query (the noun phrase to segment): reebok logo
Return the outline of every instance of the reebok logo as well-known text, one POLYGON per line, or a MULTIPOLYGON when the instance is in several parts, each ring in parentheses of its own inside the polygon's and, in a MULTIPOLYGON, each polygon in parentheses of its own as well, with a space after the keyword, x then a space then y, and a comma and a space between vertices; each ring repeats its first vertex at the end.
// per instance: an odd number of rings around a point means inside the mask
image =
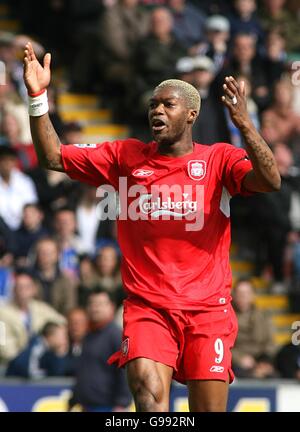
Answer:
POLYGON ((224 368, 225 367, 214 365, 210 368, 210 372, 215 372, 220 373, 224 372, 224 368))
POLYGON ((147 177, 151 176, 154 172, 154 171, 142 169, 137 169, 132 172, 132 174, 133 176, 138 177, 147 177))

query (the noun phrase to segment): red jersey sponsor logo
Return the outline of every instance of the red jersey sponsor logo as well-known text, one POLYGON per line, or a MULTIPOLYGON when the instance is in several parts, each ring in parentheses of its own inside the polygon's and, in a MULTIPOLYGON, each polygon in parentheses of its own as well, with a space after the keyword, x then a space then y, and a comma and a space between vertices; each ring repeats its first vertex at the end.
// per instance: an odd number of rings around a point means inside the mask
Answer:
POLYGON ((183 201, 175 201, 168 197, 165 199, 159 196, 154 200, 152 194, 148 194, 142 195, 139 199, 139 205, 140 209, 143 214, 150 215, 154 218, 164 215, 181 217, 185 217, 188 215, 197 211, 197 201, 193 201, 189 199, 189 194, 183 193, 183 201))

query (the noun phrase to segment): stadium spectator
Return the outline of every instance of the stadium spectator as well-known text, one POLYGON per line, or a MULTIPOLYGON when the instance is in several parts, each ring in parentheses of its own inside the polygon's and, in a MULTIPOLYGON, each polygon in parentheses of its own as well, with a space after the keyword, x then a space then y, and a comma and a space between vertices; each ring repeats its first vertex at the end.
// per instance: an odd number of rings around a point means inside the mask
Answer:
POLYGON ((226 123, 224 109, 215 92, 212 84, 214 80, 216 71, 213 61, 209 57, 203 56, 194 57, 194 62, 193 83, 199 92, 201 98, 202 112, 195 122, 193 130, 193 136, 197 143, 212 144, 218 142, 229 142, 229 132, 226 123))
POLYGON ((168 5, 172 13, 174 22, 173 31, 175 36, 180 43, 187 49, 196 49, 196 47, 204 41, 205 37, 205 24, 206 16, 200 9, 195 7, 185 0, 168 0, 168 5))
POLYGON ((138 0, 118 0, 115 5, 106 9, 102 15, 99 25, 100 43, 101 49, 97 48, 100 63, 104 72, 104 79, 107 85, 110 86, 110 93, 115 95, 120 90, 124 91, 130 81, 133 72, 132 67, 132 63, 137 43, 149 33, 149 15, 144 9, 140 7, 138 0))
MULTIPOLYGON (((20 122, 20 118, 18 116, 18 111, 14 113, 7 110, 3 115, 1 121, 1 129, 2 135, 1 139, 5 145, 6 143, 15 150, 18 157, 18 167, 23 171, 31 168, 37 165, 37 157, 32 143, 31 138, 27 138, 31 141, 26 142, 22 141, 22 126, 20 122)), ((29 123, 27 127, 29 133, 29 123)))
POLYGON ((282 34, 275 30, 270 30, 266 35, 265 45, 262 50, 262 54, 264 63, 265 70, 268 77, 268 85, 271 90, 272 96, 274 92, 274 86, 284 75, 289 66, 288 65, 288 61, 286 49, 286 41, 282 34))
POLYGON ((224 66, 226 59, 228 55, 228 49, 230 34, 230 25, 229 21, 226 17, 219 15, 213 15, 207 19, 205 24, 206 32, 206 36, 205 40, 197 49, 192 51, 196 55, 203 55, 207 56, 213 60, 215 67, 216 73, 220 72, 224 66))
POLYGON ((92 256, 95 252, 97 240, 99 236, 100 226, 101 224, 101 230, 103 235, 107 234, 109 237, 109 233, 104 233, 102 229, 108 223, 105 221, 101 221, 99 212, 100 210, 98 205, 99 201, 96 194, 97 190, 95 187, 84 185, 80 188, 81 195, 76 208, 76 223, 80 244, 80 252, 88 254, 92 256))
POLYGON ((60 324, 65 322, 65 318, 47 304, 35 299, 38 295, 38 288, 36 283, 30 274, 24 270, 20 270, 15 276, 15 282, 12 301, 0 307, 0 320, 6 325, 6 345, 0 347, 0 362, 5 363, 18 355, 25 347, 31 337, 39 333, 47 322, 54 322, 60 324))
POLYGON ((74 143, 81 144, 83 141, 83 135, 84 137, 83 131, 83 127, 77 122, 68 122, 70 123, 65 123, 63 127, 63 131, 62 135, 63 137, 63 141, 65 144, 74 143))
POLYGON ((257 240, 256 248, 256 275, 260 277, 266 264, 271 266, 273 280, 271 290, 274 293, 285 293, 287 288, 285 283, 284 270, 284 256, 288 234, 291 229, 291 223, 289 216, 291 205, 291 198, 293 190, 297 185, 291 174, 291 169, 293 165, 293 156, 291 150, 283 143, 279 143, 272 148, 282 180, 281 190, 274 193, 266 195, 264 194, 255 196, 253 204, 252 219, 254 223, 255 236, 257 240))
POLYGON ((151 34, 138 43, 134 60, 135 70, 135 76, 133 78, 135 92, 134 99, 138 98, 139 103, 135 104, 138 111, 136 114, 144 117, 144 113, 147 106, 150 93, 155 85, 161 81, 174 75, 176 70, 176 63, 178 59, 186 54, 186 50, 177 39, 173 36, 173 19, 171 14, 168 9, 160 7, 152 11, 151 18, 151 34))
POLYGON ((20 126, 16 117, 11 113, 6 112, 2 117, 1 122, 1 133, 3 142, 7 141, 11 146, 19 145, 20 141, 20 134, 21 136, 20 126))
POLYGON ((263 112, 262 117, 262 135, 270 145, 279 142, 283 142, 287 144, 292 144, 294 140, 300 136, 300 116, 293 111, 292 102, 293 87, 291 83, 288 79, 283 78, 275 84, 273 98, 273 102, 269 109, 263 112))
POLYGON ((68 353, 68 342, 66 326, 61 324, 47 322, 43 328, 40 334, 31 338, 24 350, 9 362, 6 372, 6 376, 28 378, 36 380, 48 377, 62 377, 68 375, 70 368, 70 359, 68 353))
POLYGON ((68 324, 68 330, 70 346, 70 352, 72 356, 77 357, 81 355, 82 349, 82 344, 83 340, 87 333, 88 329, 88 317, 85 309, 79 308, 75 308, 70 310, 67 316, 68 324))
POLYGON ((123 289, 120 271, 120 263, 118 255, 116 248, 111 245, 108 245, 101 248, 98 252, 95 259, 96 283, 98 284, 108 291, 113 294, 116 304, 117 308, 121 306, 122 303, 125 296, 123 289))
POLYGON ((253 98, 260 110, 265 108, 269 103, 271 95, 271 90, 269 86, 269 79, 266 74, 265 67, 263 60, 257 51, 257 42, 254 35, 246 33, 237 33, 232 40, 232 54, 220 77, 222 79, 224 75, 231 75, 235 76, 242 75, 247 77, 251 84, 253 98))
POLYGON ((0 240, 1 244, 0 255, 0 308, 4 304, 11 300, 13 287, 13 279, 14 261, 12 252, 14 247, 14 234, 6 225, 0 217, 0 240))
POLYGON ((59 259, 59 266, 62 272, 76 279, 78 275, 78 253, 84 252, 84 250, 79 237, 76 232, 76 217, 75 212, 70 208, 64 207, 57 210, 55 214, 53 227, 54 229, 54 235, 58 245, 60 254, 59 259))
POLYGON ((78 302, 79 306, 85 308, 87 304, 87 299, 90 293, 94 288, 96 284, 96 274, 93 259, 88 255, 84 254, 79 257, 79 274, 78 297, 78 302))
MULTIPOLYGON (((280 62, 281 71, 280 69, 281 74, 277 76, 278 80, 280 78, 283 71, 285 71, 285 63, 284 63, 287 59, 286 45, 286 41, 282 33, 276 30, 270 30, 266 35, 265 50, 265 54, 271 61, 276 62, 280 62)), ((275 81, 274 77, 271 81, 275 81)))
POLYGON ((89 91, 93 90, 99 91, 106 96, 108 101, 120 91, 124 93, 126 86, 131 78, 132 70, 132 59, 137 41, 147 35, 149 28, 149 24, 148 13, 142 8, 137 0, 118 0, 104 8, 94 26, 90 24, 90 28, 84 31, 81 38, 78 38, 78 46, 74 69, 75 75, 72 76, 74 90, 89 91))
POLYGON ((260 45, 264 44, 263 43, 264 37, 264 33, 260 23, 256 16, 255 12, 257 7, 256 0, 234 0, 233 4, 234 8, 233 12, 230 16, 231 36, 233 37, 237 34, 242 33, 246 33, 254 35, 260 45))
POLYGON ((0 254, 1 260, 6 254, 10 254, 14 253, 16 247, 15 240, 15 232, 10 229, 4 221, 0 215, 0 254))
POLYGON ((273 358, 275 351, 275 346, 273 340, 273 330, 270 319, 260 310, 255 307, 255 295, 254 288, 251 281, 240 279, 235 285, 233 292, 233 304, 237 317, 239 329, 237 339, 235 345, 232 350, 233 367, 237 377, 258 378, 264 378, 273 377, 275 373, 273 362, 273 358))
POLYGON ((44 227, 43 222, 44 216, 43 212, 38 204, 26 204, 23 209, 22 225, 15 233, 15 243, 14 254, 17 261, 17 267, 26 267, 28 264, 28 256, 32 251, 34 245, 41 237, 45 237, 48 233, 47 229, 44 227))
POLYGON ((5 142, 9 139, 4 135, 2 130, 3 128, 2 124, 4 115, 7 114, 11 114, 17 119, 19 135, 19 142, 28 144, 27 143, 31 142, 30 128, 28 119, 26 106, 21 99, 17 92, 13 82, 9 74, 5 70, 5 85, 0 85, 0 111, 1 133, 1 143, 5 142))
POLYGON ((275 361, 276 366, 280 374, 281 378, 290 379, 295 379, 300 380, 300 345, 298 340, 298 344, 292 343, 287 344, 281 347, 279 351, 276 356, 275 361))
POLYGON ((0 215, 11 230, 16 230, 21 226, 23 207, 27 204, 37 202, 37 196, 34 184, 29 177, 17 169, 17 155, 15 150, 7 146, 0 146, 0 194, 1 198, 0 203, 0 215))
POLYGON ((45 224, 50 230, 53 226, 53 218, 54 214, 59 208, 64 207, 72 206, 76 200, 74 195, 77 195, 77 184, 73 182, 63 173, 55 172, 43 169, 40 167, 36 167, 29 170, 28 173, 29 177, 33 180, 37 191, 38 201, 45 213, 45 224))
POLYGON ((68 327, 69 345, 69 357, 70 361, 68 373, 74 377, 76 369, 78 366, 78 360, 82 352, 82 344, 85 337, 88 331, 88 327, 89 323, 87 314, 85 309, 79 308, 75 308, 70 310, 67 316, 68 327))
POLYGON ((115 248, 112 246, 107 245, 100 249, 97 253, 95 260, 95 266, 97 274, 98 280, 97 279, 98 284, 102 286, 110 292, 115 292, 116 288, 121 282, 119 267, 119 261, 118 254, 115 248))
POLYGON ((176 78, 180 79, 187 82, 191 84, 193 83, 194 60, 193 57, 186 56, 184 57, 179 58, 176 64, 176 78))
POLYGON ((17 52, 15 44, 15 35, 12 33, 2 31, 0 34, 0 61, 4 62, 6 68, 6 72, 9 74, 14 84, 15 89, 22 100, 27 101, 27 93, 26 88, 24 84, 23 77, 23 69, 21 59, 17 57, 17 52))
POLYGON ((300 46, 300 38, 297 31, 298 27, 298 23, 293 14, 284 7, 287 0, 263 0, 263 6, 260 17, 263 27, 265 31, 276 30, 283 34, 286 40, 287 44, 287 52, 295 51, 299 50, 300 46))
POLYGON ((77 305, 77 282, 68 275, 62 272, 59 265, 59 250, 56 242, 53 238, 49 237, 40 239, 35 246, 35 252, 33 269, 36 279, 40 285, 40 298, 49 304, 62 314, 65 314, 77 305))
POLYGON ((129 406, 131 399, 125 376, 125 372, 115 367, 111 368, 107 363, 107 359, 118 347, 121 341, 121 330, 113 323, 115 308, 112 298, 108 292, 98 288, 93 291, 89 296, 87 309, 90 322, 90 330, 83 342, 81 358, 79 358, 76 376, 76 383, 74 388, 73 401, 82 405, 85 411, 107 411, 124 410, 129 406))

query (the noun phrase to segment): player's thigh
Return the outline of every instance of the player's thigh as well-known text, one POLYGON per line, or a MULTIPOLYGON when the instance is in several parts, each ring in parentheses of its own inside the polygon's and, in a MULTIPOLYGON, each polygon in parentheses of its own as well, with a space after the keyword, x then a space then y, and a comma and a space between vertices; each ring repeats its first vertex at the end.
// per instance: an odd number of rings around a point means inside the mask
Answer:
POLYGON ((128 382, 135 399, 139 397, 139 394, 149 394, 154 397, 157 403, 167 406, 169 405, 169 397, 170 389, 173 373, 173 368, 164 364, 152 360, 147 358, 136 358, 136 359, 129 361, 126 366, 128 382))
POLYGON ((217 380, 192 380, 187 383, 188 387, 189 397, 189 407, 191 412, 225 412, 227 407, 228 395, 229 381, 226 382, 217 380))
POLYGON ((192 381, 196 380, 203 381, 219 381, 227 382, 229 377, 231 382, 234 376, 231 365, 232 356, 231 351, 236 335, 237 329, 235 316, 225 310, 211 313, 210 312, 196 315, 190 319, 190 325, 185 334, 185 345, 183 354, 178 373, 179 377, 182 376, 185 381, 192 381))
POLYGON ((176 323, 170 322, 171 318, 167 312, 150 307, 146 304, 138 300, 130 299, 125 302, 124 309, 123 343, 122 352, 120 358, 119 366, 123 366, 130 361, 141 358, 150 359, 155 362, 167 365, 172 368, 177 369, 177 361, 179 353, 179 346, 176 330, 176 323))

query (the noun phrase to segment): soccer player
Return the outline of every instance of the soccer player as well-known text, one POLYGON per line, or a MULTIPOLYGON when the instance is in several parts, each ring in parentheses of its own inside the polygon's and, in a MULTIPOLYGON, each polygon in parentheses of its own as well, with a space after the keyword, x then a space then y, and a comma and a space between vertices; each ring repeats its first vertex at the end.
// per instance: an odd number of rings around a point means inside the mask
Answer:
POLYGON ((122 347, 109 360, 121 367, 126 365, 129 383, 138 411, 168 411, 170 386, 172 378, 188 385, 190 411, 226 411, 228 384, 234 379, 231 367, 231 350, 237 334, 236 319, 231 306, 231 273, 229 263, 230 229, 230 198, 236 194, 246 195, 255 192, 268 192, 280 189, 281 180, 272 152, 252 124, 247 112, 244 85, 239 85, 233 77, 226 77, 222 101, 229 110, 232 121, 240 131, 247 146, 247 152, 224 142, 209 146, 195 143, 192 139, 192 127, 200 111, 200 98, 196 88, 180 80, 167 80, 155 88, 149 104, 149 121, 154 141, 147 144, 135 139, 84 145, 62 145, 48 117, 46 89, 50 81, 50 54, 46 54, 42 65, 37 61, 32 46, 27 44, 24 58, 24 79, 30 96, 29 109, 32 137, 40 162, 45 168, 65 172, 72 178, 96 186, 108 184, 120 193, 120 215, 118 219, 118 238, 123 257, 122 264, 123 283, 128 295, 124 305, 124 326, 122 347))

